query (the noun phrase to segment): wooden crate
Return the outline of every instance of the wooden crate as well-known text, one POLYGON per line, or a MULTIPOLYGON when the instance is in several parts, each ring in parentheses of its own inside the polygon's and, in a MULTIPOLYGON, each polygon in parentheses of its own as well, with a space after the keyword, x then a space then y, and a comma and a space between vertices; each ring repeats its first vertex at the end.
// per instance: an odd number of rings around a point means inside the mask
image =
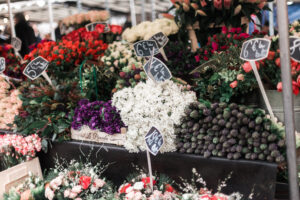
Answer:
POLYGON ((101 130, 92 130, 86 126, 84 126, 79 130, 77 130, 71 129, 71 138, 75 140, 89 141, 93 142, 102 143, 113 144, 121 146, 124 146, 124 143, 126 139, 126 128, 122 128, 120 133, 115 134, 111 135, 100 131, 101 130))
POLYGON ((12 167, 0 172, 0 199, 2 199, 4 193, 9 191, 10 188, 18 185, 22 183, 25 179, 29 177, 29 172, 41 178, 43 178, 39 160, 38 156, 32 160, 31 160, 17 165, 13 167, 12 167))

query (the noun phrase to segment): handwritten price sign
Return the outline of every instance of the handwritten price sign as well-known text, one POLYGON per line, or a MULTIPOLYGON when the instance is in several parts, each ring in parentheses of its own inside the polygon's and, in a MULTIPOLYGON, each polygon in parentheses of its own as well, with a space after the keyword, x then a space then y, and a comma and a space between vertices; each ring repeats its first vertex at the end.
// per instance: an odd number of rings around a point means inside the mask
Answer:
POLYGON ((290 54, 292 59, 298 62, 300 62, 300 38, 296 37, 291 37, 289 38, 290 48, 290 54))
POLYGON ((155 40, 144 40, 142 41, 137 42, 133 45, 137 56, 144 57, 150 57, 152 55, 152 51, 153 51, 153 55, 155 55, 159 53, 159 49, 158 45, 155 40))
POLYGON ((49 63, 47 60, 40 56, 36 58, 29 63, 24 70, 23 73, 25 75, 32 80, 34 80, 40 76, 47 68, 49 63))
POLYGON ((162 134, 154 127, 152 127, 145 137, 145 140, 147 147, 151 154, 153 154, 155 156, 157 155, 164 142, 162 134))
POLYGON ((169 40, 167 36, 166 36, 161 32, 160 32, 156 34, 151 37, 150 40, 155 40, 159 48, 163 48, 168 42, 169 40))
POLYGON ((18 37, 12 37, 11 42, 11 44, 16 51, 20 51, 21 50, 22 42, 18 37))
POLYGON ((256 38, 247 41, 243 43, 242 50, 240 56, 241 59, 248 61, 256 61, 261 60, 267 58, 269 51, 271 43, 271 41, 267 39, 261 38, 256 38))
POLYGON ((172 75, 167 66, 160 60, 154 57, 153 58, 152 63, 150 59, 144 66, 144 71, 146 72, 147 76, 154 79, 154 81, 158 82, 162 82, 168 80, 172 78, 172 75), (150 65, 151 62, 151 67, 150 65))

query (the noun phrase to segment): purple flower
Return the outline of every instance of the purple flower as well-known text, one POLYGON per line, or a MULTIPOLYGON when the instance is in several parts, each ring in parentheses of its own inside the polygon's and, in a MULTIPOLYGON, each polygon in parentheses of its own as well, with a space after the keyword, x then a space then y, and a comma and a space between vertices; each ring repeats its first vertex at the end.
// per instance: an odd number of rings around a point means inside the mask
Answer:
POLYGON ((121 129, 121 127, 124 127, 124 123, 121 120, 119 113, 116 108, 111 105, 112 103, 111 101, 105 102, 101 101, 89 102, 88 100, 84 99, 78 103, 78 107, 75 110, 75 111, 72 124, 72 128, 76 130, 80 129, 82 127, 81 126, 85 125, 89 126, 92 130, 98 129, 103 132, 105 132, 109 134, 119 133, 121 129))

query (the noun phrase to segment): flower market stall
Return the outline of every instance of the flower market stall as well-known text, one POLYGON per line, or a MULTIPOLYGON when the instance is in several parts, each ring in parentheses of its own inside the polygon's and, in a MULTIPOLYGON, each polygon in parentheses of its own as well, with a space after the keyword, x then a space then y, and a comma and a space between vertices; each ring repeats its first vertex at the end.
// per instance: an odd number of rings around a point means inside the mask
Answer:
POLYGON ((170 13, 162 13, 163 18, 142 22, 123 30, 122 26, 109 24, 109 12, 95 10, 70 16, 62 21, 62 29, 67 30, 60 41, 45 40, 31 46, 31 52, 22 60, 16 56, 12 47, 7 44, 1 46, 0 52, 6 63, 0 77, 0 157, 4 162, 0 174, 7 175, 8 179, 0 198, 7 199, 40 199, 57 200, 61 199, 146 200, 227 200, 250 199, 261 200, 284 199, 288 181, 291 188, 290 197, 297 200, 299 186, 297 182, 296 159, 300 157, 295 151, 300 149, 299 119, 300 53, 298 48, 299 23, 295 22, 286 30, 280 27, 278 36, 269 36, 265 32, 256 30, 250 35, 246 29, 252 15, 260 16, 262 10, 267 10, 267 1, 237 1, 233 0, 215 1, 171 0, 170 13), (33 160, 37 161, 37 169, 27 168, 33 160), (288 41, 288 34, 295 36, 288 41), (277 100, 283 96, 282 103, 277 100), (287 44, 291 44, 291 53, 287 44))

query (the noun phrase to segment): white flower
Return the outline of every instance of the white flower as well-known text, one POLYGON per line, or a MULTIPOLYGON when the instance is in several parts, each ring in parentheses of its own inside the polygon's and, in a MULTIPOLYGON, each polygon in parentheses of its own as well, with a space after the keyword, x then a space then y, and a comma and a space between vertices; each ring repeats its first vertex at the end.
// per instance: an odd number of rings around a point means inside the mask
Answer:
POLYGON ((69 194, 69 198, 74 199, 78 194, 74 192, 72 192, 69 194))
POLYGON ((135 193, 132 189, 132 191, 126 194, 125 198, 128 200, 133 200, 133 199, 135 195, 135 193))
POLYGON ((133 189, 136 190, 142 190, 144 187, 144 183, 142 182, 137 182, 133 185, 133 189))
POLYGON ((98 189, 97 187, 93 186, 91 186, 90 189, 91 193, 95 193, 98 189))
POLYGON ((82 191, 82 187, 79 185, 77 185, 73 187, 72 190, 73 193, 77 193, 77 194, 81 192, 82 191))
POLYGON ((53 200, 54 196, 54 192, 49 188, 51 187, 46 187, 45 192, 45 197, 50 200, 53 200))
POLYGON ((64 192, 64 196, 65 198, 69 197, 71 190, 70 189, 66 189, 64 192))
POLYGON ((95 179, 94 183, 97 188, 102 188, 106 183, 104 180, 100 179, 95 179))
POLYGON ((128 187, 125 191, 125 193, 129 193, 133 191, 134 190, 133 187, 128 187))

